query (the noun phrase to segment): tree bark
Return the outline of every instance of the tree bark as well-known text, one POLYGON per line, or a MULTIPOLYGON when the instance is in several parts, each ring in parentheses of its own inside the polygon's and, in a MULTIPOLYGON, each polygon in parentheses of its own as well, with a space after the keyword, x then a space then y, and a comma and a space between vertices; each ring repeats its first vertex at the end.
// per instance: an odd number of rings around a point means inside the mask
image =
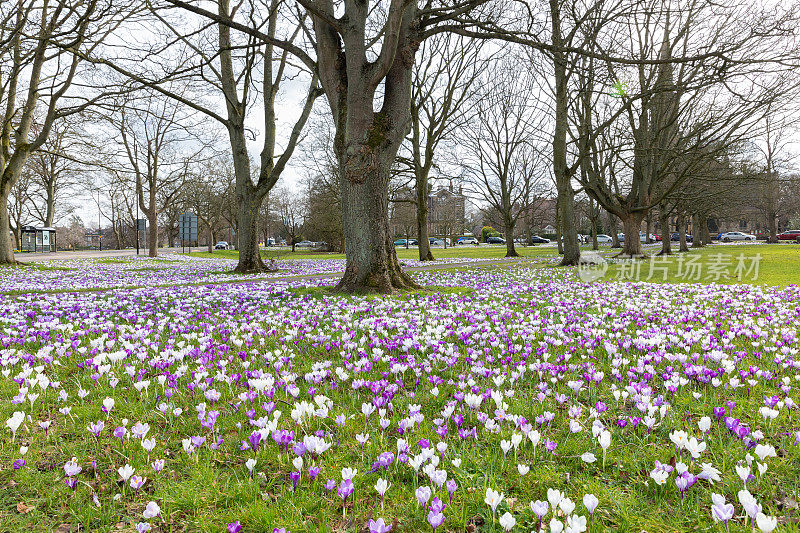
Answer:
POLYGON ((662 248, 659 255, 672 255, 671 242, 671 234, 669 226, 669 216, 665 209, 659 209, 659 220, 662 248))
POLYGON ((375 292, 389 294, 398 289, 403 290, 416 289, 420 286, 403 272, 398 261, 388 223, 388 198, 389 168, 395 154, 384 154, 382 158, 378 153, 373 158, 373 164, 366 168, 353 159, 345 161, 341 191, 343 229, 347 253, 345 273, 335 288, 343 292, 375 292))
POLYGON ((429 210, 428 201, 428 177, 427 173, 423 171, 422 173, 418 173, 416 182, 417 208, 418 252, 420 261, 434 261, 430 246, 428 230, 428 214, 429 210))
POLYGON ((700 216, 696 213, 692 213, 692 235, 693 237, 692 248, 699 248, 703 246, 703 242, 702 235, 700 228, 700 216))
POLYGON ((149 235, 148 242, 149 247, 148 252, 148 257, 157 257, 158 253, 158 228, 157 215, 154 208, 147 215, 149 227, 148 230, 149 235))
POLYGON ((777 225, 777 216, 772 203, 768 211, 768 229, 769 233, 767 243, 778 243, 779 241, 777 237, 778 232, 777 225))
POLYGON ((514 240, 514 228, 515 224, 510 218, 510 216, 507 216, 504 222, 504 229, 506 237, 506 248, 507 252, 505 257, 519 257, 519 254, 516 252, 514 240))
POLYGON ((620 243, 617 230, 618 228, 615 215, 609 212, 609 227, 611 232, 612 244, 611 248, 621 248, 621 243, 620 243))
POLYGON ((708 217, 704 215, 700 217, 701 222, 700 229, 704 246, 712 243, 708 226, 708 217))
POLYGON ((14 252, 10 229, 10 219, 8 211, 8 198, 10 191, 12 181, 5 181, 6 185, 0 191, 0 264, 17 264, 18 262, 15 257, 14 252))
POLYGON ((556 230, 556 235, 557 247, 559 255, 564 255, 563 238, 562 227, 560 209, 560 203, 557 198, 555 210, 555 214, 556 222, 555 226, 556 230))
POLYGON ((679 236, 679 252, 688 252, 689 250, 686 237, 686 224, 685 215, 682 210, 678 212, 677 219, 677 229, 679 236))
POLYGON ((640 232, 641 224, 644 218, 643 214, 638 212, 629 214, 622 218, 623 226, 623 232, 625 237, 620 256, 639 257, 643 256, 641 247, 640 232))
POLYGON ((46 213, 44 223, 45 227, 52 227, 54 218, 55 204, 55 178, 51 177, 46 183, 46 213))
MULTIPOLYGON (((258 246, 258 215, 263 197, 253 191, 244 191, 246 184, 237 184, 237 201, 238 205, 237 218, 237 236, 239 256, 238 263, 233 272, 240 273, 257 273, 271 270, 264 263, 260 255, 260 250, 258 246)), ((294 241, 292 245, 294 252, 294 241)))
MULTIPOLYGON (((557 191, 557 202, 559 209, 564 254, 560 266, 575 265, 579 264, 580 254, 574 210, 574 191, 571 184, 571 177, 568 169, 567 158, 568 111, 569 100, 567 66, 567 60, 563 51, 554 51, 553 55, 555 86, 555 120, 552 144, 553 156, 553 167, 557 191)), ((558 47, 562 44, 560 8, 558 0, 550 0, 551 20, 553 39, 553 44, 558 47)))

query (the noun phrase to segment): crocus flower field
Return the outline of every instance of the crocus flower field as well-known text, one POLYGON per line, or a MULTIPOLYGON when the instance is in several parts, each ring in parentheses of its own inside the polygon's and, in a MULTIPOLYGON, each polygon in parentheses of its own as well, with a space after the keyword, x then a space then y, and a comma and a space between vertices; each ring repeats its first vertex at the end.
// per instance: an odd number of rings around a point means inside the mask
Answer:
MULTIPOLYGON (((438 531, 798 531, 800 481, 800 395, 800 289, 733 285, 618 283, 581 283, 575 272, 537 263, 415 272, 414 276, 427 290, 392 297, 336 295, 328 290, 336 278, 233 282, 220 260, 171 259, 166 262, 139 260, 12 270, 2 273, 0 305, 0 531, 260 531, 384 533, 438 531), (94 287, 106 290, 45 292, 56 289, 94 287)), ((294 273, 338 272, 343 265, 321 260, 283 266, 294 273)))

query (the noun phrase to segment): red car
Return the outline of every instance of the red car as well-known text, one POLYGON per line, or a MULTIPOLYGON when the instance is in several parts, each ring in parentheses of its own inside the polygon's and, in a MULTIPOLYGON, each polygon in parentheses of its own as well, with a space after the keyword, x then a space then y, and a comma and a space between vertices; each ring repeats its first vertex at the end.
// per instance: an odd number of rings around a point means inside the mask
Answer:
POLYGON ((777 235, 778 240, 789 240, 796 241, 800 242, 800 230, 788 230, 784 232, 777 235))

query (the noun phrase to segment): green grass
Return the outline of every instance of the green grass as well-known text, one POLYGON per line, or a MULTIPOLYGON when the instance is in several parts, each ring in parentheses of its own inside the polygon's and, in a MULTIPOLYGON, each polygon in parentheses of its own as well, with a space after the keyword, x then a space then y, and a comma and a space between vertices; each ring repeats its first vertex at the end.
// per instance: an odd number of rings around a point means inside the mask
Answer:
POLYGON ((757 285, 787 286, 800 283, 800 246, 784 244, 772 245, 739 245, 735 246, 713 245, 662 258, 655 255, 658 249, 644 259, 611 264, 602 281, 644 281, 662 283, 713 283, 726 284, 747 283, 757 285), (757 264, 757 270, 749 270, 757 264))
MULTIPOLYGON (((334 434, 336 446, 324 454, 322 479, 338 478, 341 466, 358 467, 356 498, 345 509, 339 497, 304 478, 299 493, 292 492, 287 476, 292 467, 287 456, 268 441, 258 452, 257 476, 250 476, 242 463, 250 455, 235 451, 250 430, 243 408, 234 408, 238 391, 219 381, 213 385, 225 395, 216 406, 226 414, 217 429, 227 442, 221 451, 204 450, 189 458, 181 451, 181 436, 204 434, 193 409, 204 397, 181 386, 172 401, 184 410, 183 417, 161 416, 155 408, 164 398, 154 380, 147 394, 137 394, 121 365, 116 371, 122 381, 113 390, 105 379, 93 384, 71 362, 46 369, 49 378, 65 384, 73 410, 68 419, 55 410, 63 404, 52 389, 43 391, 35 407, 0 402, 0 423, 18 409, 57 421, 48 437, 31 423, 32 432, 21 431, 13 445, 7 430, 0 430, 0 531, 53 531, 61 524, 81 524, 86 531, 131 531, 148 500, 158 500, 164 516, 159 531, 224 531, 226 523, 241 519, 245 531, 270 531, 277 524, 293 532, 362 533, 369 517, 400 517, 399 531, 430 531, 423 511, 415 505, 414 488, 431 483, 424 476, 396 463, 385 476, 393 483, 383 505, 371 487, 378 475, 369 473, 370 462, 393 443, 395 436, 379 432, 374 417, 368 427, 359 413, 360 405, 372 395, 343 387, 320 389, 334 401, 334 413, 357 414, 342 428, 327 420, 312 419, 306 431, 324 429, 334 434), (133 438, 122 445, 108 434, 123 418, 150 423, 158 449, 149 457, 133 438), (102 498, 102 508, 95 507, 84 484, 73 492, 61 482, 63 462, 74 455, 84 468, 81 482, 96 483, 88 473, 92 459, 97 462, 100 481, 90 488, 102 498), (128 462, 151 480, 142 494, 116 484, 115 468, 128 462), (117 402, 99 444, 83 430, 88 423, 103 418, 98 403, 106 396, 116 396, 117 402), (30 446, 26 468, 16 472, 9 466, 22 442, 30 446), (168 459, 165 471, 156 475, 147 466, 155 456, 168 459), (354 443, 355 434, 369 431, 371 438, 362 451, 354 443), (74 394, 79 381, 92 390, 85 402, 74 394), (14 509, 21 501, 36 508, 21 515, 14 509), (126 495, 117 503, 112 497, 120 491, 126 495), (242 422, 241 432, 232 424, 242 422)), ((518 453, 504 456, 499 443, 515 431, 510 423, 497 435, 481 431, 478 442, 460 440, 448 434, 449 449, 441 464, 460 485, 455 500, 448 504, 443 532, 464 531, 466 523, 483 532, 500 532, 483 500, 486 485, 500 487, 506 496, 497 513, 512 511, 520 522, 514 532, 537 530, 527 503, 542 498, 549 487, 566 491, 581 511, 580 494, 592 492, 601 500, 590 532, 646 532, 722 531, 712 523, 708 510, 710 491, 725 494, 730 503, 741 486, 731 471, 744 454, 740 444, 716 424, 712 429, 704 459, 724 471, 723 481, 712 487, 699 485, 683 498, 673 484, 660 488, 645 484, 654 461, 673 458, 665 444, 672 429, 695 428, 698 417, 734 398, 742 420, 761 428, 758 413, 764 394, 777 392, 777 380, 752 394, 747 386, 732 392, 692 383, 668 399, 674 404, 653 434, 643 430, 616 432, 605 464, 586 465, 577 457, 588 449, 599 452, 589 435, 571 439, 566 416, 552 398, 538 402, 535 371, 514 385, 507 412, 531 417, 545 409, 561 413, 544 435, 560 443, 555 456, 524 441, 518 453), (532 471, 520 479, 515 464, 529 464, 532 471), (460 468, 451 467, 448 460, 457 455, 463 460, 460 468), (691 392, 703 393, 701 401, 694 401, 691 392)), ((523 325, 531 336, 522 341, 538 347, 550 333, 524 322, 525 315, 539 310, 554 322, 568 317, 549 301, 539 301, 525 293, 515 294, 513 302, 489 292, 456 287, 413 292, 389 298, 415 302, 422 315, 441 303, 465 305, 494 299, 503 323, 523 325)), ((797 422, 785 413, 765 431, 785 456, 769 460, 769 474, 749 485, 770 514, 778 514, 776 500, 800 493, 800 450, 784 432, 797 422)), ((288 348, 294 355, 290 372, 302 377, 319 363, 333 358, 337 367, 351 349, 323 350, 311 334, 293 343, 280 340, 288 328, 278 323, 275 334, 254 336, 251 352, 259 354, 288 348)), ((409 433, 409 440, 439 439, 428 421, 436 417, 456 388, 444 383, 436 395, 424 377, 418 391, 411 372, 405 377, 404 388, 417 391, 413 398, 397 395, 393 426, 411 403, 421 405, 427 422, 409 433)), ((632 403, 612 399, 608 378, 602 387, 592 387, 573 400, 587 411, 598 399, 616 407, 602 420, 612 428, 617 415, 637 414, 632 403)), ((372 300, 385 298, 339 296, 322 287, 288 290, 275 307, 325 298, 334 312, 344 299, 372 300)), ((762 254, 771 276, 780 279, 778 264, 796 260, 797 248, 773 246, 732 247, 735 253, 762 254)), ((466 345, 455 336, 442 340, 462 355, 457 363, 426 370, 447 382, 473 372, 464 357, 466 345)), ((593 361, 608 377, 615 368, 602 347, 574 343, 575 357, 593 361)), ((748 337, 736 337, 735 348, 748 351, 739 367, 772 365, 754 354, 748 337)), ((213 331, 213 344, 233 347, 227 326, 251 317, 236 316, 213 331)), ((535 265, 494 265, 499 280, 506 274, 534 275, 535 265)), ((0 377, 0 398, 9 399, 18 392, 18 385, 0 377)), ((499 314, 479 325, 492 336, 503 330, 499 314)), ((45 343, 32 335, 20 348, 35 355, 45 343)), ((278 396, 284 420, 289 419, 291 397, 281 390, 278 396)), ((372 327, 367 324, 355 327, 356 339, 371 342, 372 327)), ((321 316, 311 332, 326 332, 336 317, 321 316)), ((176 334, 164 329, 151 339, 157 346, 176 334)), ((377 360, 371 378, 391 370, 386 362, 377 360)), ((778 530, 782 533, 797 524, 798 510, 783 513, 792 525, 778 530)), ((184 326, 200 326, 217 318, 212 306, 207 317, 184 326)), ((638 326, 634 323, 618 333, 635 340, 638 326)), ((737 316, 720 316, 719 329, 738 322, 737 316)), ((731 524, 731 532, 750 531, 739 518, 731 524)), ((94 330, 79 340, 83 347, 102 333, 94 330)), ((238 358, 231 359, 229 372, 245 372, 238 358)), ((503 346, 490 349, 490 357, 509 356, 503 346)), ((478 378, 481 387, 499 387, 488 378, 478 378)), ((582 320, 602 314, 588 306, 582 320)), ((359 317, 381 316, 383 311, 355 315, 359 317)), ((475 414, 468 414, 467 426, 476 424, 475 414)), ((566 376, 556 388, 565 393, 566 376)), ((617 309, 617 317, 634 310, 617 309)), ((703 353, 699 341, 692 353, 703 353)), ((642 355, 632 347, 629 357, 642 355)), ((487 401, 482 410, 495 408, 487 401)), ((566 349, 552 347, 553 354, 566 349)))

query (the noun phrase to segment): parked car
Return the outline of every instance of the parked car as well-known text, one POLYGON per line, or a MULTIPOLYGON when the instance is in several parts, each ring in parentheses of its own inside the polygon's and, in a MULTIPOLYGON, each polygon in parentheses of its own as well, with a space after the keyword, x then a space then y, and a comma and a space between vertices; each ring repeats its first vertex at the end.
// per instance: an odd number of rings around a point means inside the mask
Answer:
POLYGON ((416 239, 409 239, 408 243, 410 244, 408 245, 418 245, 418 240, 416 239))
POLYGON ((729 232, 722 234, 721 239, 723 242, 742 241, 756 241, 756 236, 747 234, 740 232, 729 232))
POLYGON ((530 241, 533 244, 543 244, 550 243, 550 240, 539 236, 538 235, 535 235, 531 236, 530 241))
POLYGON ((487 242, 489 244, 504 244, 507 242, 502 237, 492 236, 493 237, 488 237, 487 242))
POLYGON ((467 244, 476 245, 478 244, 478 240, 474 237, 461 237, 457 239, 457 244, 467 244))
POLYGON ((228 245, 229 246, 227 241, 220 241, 216 243, 214 248, 217 249, 228 249, 228 245))
POLYGON ((788 230, 784 232, 777 235, 778 240, 791 240, 796 242, 800 242, 800 230, 788 230))
POLYGON ((393 244, 396 246, 406 246, 407 242, 407 240, 405 239, 396 239, 393 244))
MULTIPOLYGON (((674 242, 678 242, 680 240, 680 236, 678 232, 673 232, 670 237, 670 240, 674 242)), ((693 241, 693 237, 692 235, 687 233, 686 236, 686 240, 687 242, 691 242, 693 241)))
POLYGON ((294 245, 297 247, 311 248, 315 246, 317 244, 311 241, 304 240, 297 243, 294 245))
MULTIPOLYGON (((640 237, 640 242, 644 243, 647 242, 647 234, 644 232, 640 232, 639 239, 640 237)), ((618 235, 618 239, 621 244, 625 241, 625 237, 624 233, 619 233, 618 235)), ((653 234, 650 234, 650 239, 655 242, 656 238, 653 234)))
POLYGON ((597 242, 600 243, 611 243, 613 240, 611 236, 604 234, 598 234, 597 237, 597 242))

